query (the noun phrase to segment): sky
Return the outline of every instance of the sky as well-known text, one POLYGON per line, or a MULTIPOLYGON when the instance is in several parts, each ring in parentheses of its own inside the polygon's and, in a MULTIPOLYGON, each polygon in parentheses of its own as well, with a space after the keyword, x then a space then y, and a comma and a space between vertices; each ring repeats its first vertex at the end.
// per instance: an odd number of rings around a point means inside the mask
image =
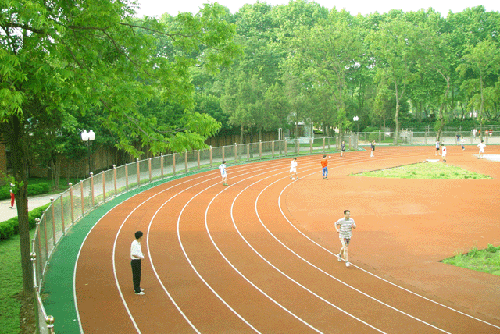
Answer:
MULTIPOLYGON (((423 0, 417 1, 413 0, 385 0, 381 1, 371 0, 316 0, 315 2, 328 9, 332 9, 334 6, 339 10, 344 9, 348 11, 353 15, 361 14, 366 15, 373 12, 385 13, 393 9, 401 9, 405 12, 431 8, 445 16, 446 16, 449 10, 453 12, 460 12, 469 7, 474 7, 479 5, 483 5, 487 11, 500 11, 500 0, 494 0, 473 1, 469 0, 423 0)), ((212 2, 216 2, 228 8, 233 13, 237 12, 245 3, 254 4, 257 0, 221 0, 217 1, 191 0, 138 0, 141 8, 137 10, 139 17, 146 16, 160 16, 166 12, 174 16, 181 12, 189 12, 196 13, 201 6, 205 3, 212 2)), ((289 0, 269 0, 265 1, 260 1, 272 5, 278 5, 287 4, 289 0)))

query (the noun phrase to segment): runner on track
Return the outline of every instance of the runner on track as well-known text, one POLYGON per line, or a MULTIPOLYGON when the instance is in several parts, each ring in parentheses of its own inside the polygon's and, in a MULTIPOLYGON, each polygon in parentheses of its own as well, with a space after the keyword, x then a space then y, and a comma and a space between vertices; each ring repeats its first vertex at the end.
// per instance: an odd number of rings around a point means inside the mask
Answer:
POLYGON ((339 254, 337 255, 338 261, 342 261, 342 254, 344 255, 344 259, 348 268, 350 265, 350 263, 348 260, 348 246, 352 236, 352 229, 355 229, 356 227, 354 220, 350 216, 350 211, 345 209, 344 214, 344 218, 339 219, 335 224, 335 228, 339 236, 341 243, 341 249, 339 254))

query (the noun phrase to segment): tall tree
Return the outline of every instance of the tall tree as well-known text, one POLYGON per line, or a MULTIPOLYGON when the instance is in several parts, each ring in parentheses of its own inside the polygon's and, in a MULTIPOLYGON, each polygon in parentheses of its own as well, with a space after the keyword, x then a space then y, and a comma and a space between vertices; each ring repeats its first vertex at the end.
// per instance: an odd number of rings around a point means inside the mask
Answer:
POLYGON ((18 1, 14 0, 3 6, 0 16, 0 100, 0 131, 3 139, 12 150, 13 173, 17 184, 17 199, 24 292, 32 290, 32 269, 29 256, 30 250, 27 200, 28 163, 32 153, 30 135, 34 126, 51 129, 60 127, 64 116, 98 110, 97 119, 119 138, 119 146, 135 154, 139 153, 132 143, 137 139, 155 153, 175 143, 189 145, 214 132, 218 127, 214 120, 192 112, 192 88, 188 69, 194 65, 204 66, 215 73, 221 65, 228 65, 239 50, 233 42, 235 26, 219 18, 226 12, 219 4, 207 5, 197 14, 180 14, 175 18, 176 25, 167 30, 164 24, 154 19, 136 20, 129 1, 101 0, 55 0, 50 2, 39 0, 18 1), (140 102, 150 99, 155 95, 186 107, 182 128, 157 127, 157 120, 141 113, 138 107, 140 102), (166 56, 164 51, 156 48, 158 35, 171 39, 174 47, 184 52, 177 52, 173 58, 166 56), (209 130, 199 127, 200 120, 209 130), (189 56, 198 52, 198 58, 189 56))

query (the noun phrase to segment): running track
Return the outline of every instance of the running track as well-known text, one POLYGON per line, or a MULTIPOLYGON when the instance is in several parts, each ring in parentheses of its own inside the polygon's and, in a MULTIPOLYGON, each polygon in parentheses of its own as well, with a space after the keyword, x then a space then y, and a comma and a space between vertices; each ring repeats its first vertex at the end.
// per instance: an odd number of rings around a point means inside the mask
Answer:
MULTIPOLYGON (((375 158, 369 158, 369 152, 348 153, 343 159, 337 153, 329 158, 329 180, 322 180, 319 155, 298 158, 299 181, 291 181, 288 174, 290 158, 228 167, 230 187, 222 187, 218 170, 177 179, 140 193, 114 208, 95 225, 81 248, 75 272, 75 298, 82 330, 87 333, 500 333, 500 277, 445 265, 440 260, 476 245, 479 249, 490 243, 500 245, 499 209, 500 187, 500 164, 475 158, 471 148, 464 152, 451 145, 448 149, 448 163, 494 176, 493 180, 392 180, 349 176, 357 172, 419 162, 435 157, 431 147, 394 148, 377 147, 375 158), (349 254, 353 266, 348 268, 335 257, 340 245, 332 223, 342 217, 344 208, 349 208, 358 228, 354 231, 349 254), (129 247, 136 229, 144 231, 143 245, 142 285, 147 295, 137 296, 133 293, 129 254, 129 247)), ((487 153, 500 153, 500 147, 488 146, 487 153)))

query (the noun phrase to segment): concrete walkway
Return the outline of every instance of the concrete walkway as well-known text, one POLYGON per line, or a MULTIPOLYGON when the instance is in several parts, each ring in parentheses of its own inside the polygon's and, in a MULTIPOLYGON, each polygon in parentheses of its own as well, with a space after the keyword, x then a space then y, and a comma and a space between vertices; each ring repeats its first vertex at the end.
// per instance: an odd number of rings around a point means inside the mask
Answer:
MULTIPOLYGON (((10 199, 8 200, 4 200, 0 201, 0 221, 5 221, 9 219, 17 216, 17 212, 16 203, 12 209, 10 207, 10 199)), ((28 210, 30 211, 36 208, 44 205, 50 203, 50 197, 56 198, 60 195, 56 194, 52 194, 50 195, 42 195, 28 198, 28 210)))

